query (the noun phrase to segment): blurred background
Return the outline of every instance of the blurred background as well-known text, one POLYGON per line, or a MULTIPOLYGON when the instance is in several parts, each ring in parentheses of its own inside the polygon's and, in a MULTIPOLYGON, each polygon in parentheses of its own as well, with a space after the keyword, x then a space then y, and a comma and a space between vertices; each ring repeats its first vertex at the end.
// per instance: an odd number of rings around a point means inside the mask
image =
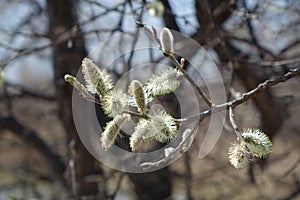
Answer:
MULTIPOLYGON (((130 0, 2 0, 0 4, 0 152, 0 199, 137 199, 172 199, 177 200, 196 199, 300 199, 300 123, 300 78, 296 77, 284 83, 275 86, 235 109, 237 121, 240 127, 258 127, 265 131, 273 142, 273 152, 266 160, 253 162, 249 167, 241 170, 234 169, 228 162, 227 149, 236 138, 234 132, 227 123, 217 144, 209 155, 203 159, 198 159, 198 152, 209 123, 205 120, 201 123, 196 139, 188 152, 170 166, 158 171, 144 174, 129 174, 116 171, 105 166, 91 156, 82 144, 77 134, 72 117, 72 87, 64 82, 63 76, 67 73, 76 75, 83 58, 101 42, 119 33, 134 31, 128 37, 116 45, 134 47, 137 30, 136 20, 153 27, 167 27, 193 38, 207 50, 215 60, 223 77, 228 100, 232 100, 243 93, 252 89, 265 80, 279 76, 300 65, 300 1, 296 0, 164 0, 158 1, 130 0)), ((129 70, 132 64, 144 62, 142 57, 134 54, 122 57, 122 66, 110 72, 116 77, 120 77, 129 70)), ((93 57, 101 67, 101 51, 93 57)), ((163 55, 147 58, 154 62, 164 59, 163 55)), ((170 98, 166 96, 163 100, 171 104, 170 98)))

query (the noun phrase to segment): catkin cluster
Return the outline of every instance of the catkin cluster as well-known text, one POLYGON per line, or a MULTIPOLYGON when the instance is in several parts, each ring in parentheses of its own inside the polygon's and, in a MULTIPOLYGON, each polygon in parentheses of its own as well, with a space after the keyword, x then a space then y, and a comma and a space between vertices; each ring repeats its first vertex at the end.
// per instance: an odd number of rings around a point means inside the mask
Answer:
POLYGON ((228 152, 229 160, 233 167, 240 169, 246 166, 253 158, 253 157, 264 158, 268 156, 268 155, 271 151, 272 144, 268 137, 261 130, 257 129, 251 129, 247 128, 249 129, 244 129, 241 134, 242 138, 241 137, 241 142, 238 144, 234 143, 229 147, 228 152))
MULTIPOLYGON (((138 80, 133 80, 129 86, 127 94, 120 89, 115 88, 110 74, 105 69, 101 69, 94 64, 92 60, 85 58, 82 62, 82 71, 85 82, 85 85, 81 83, 74 77, 70 75, 65 75, 65 80, 71 84, 75 88, 80 91, 84 98, 90 100, 94 98, 93 95, 97 95, 101 106, 105 114, 113 120, 108 122, 100 137, 100 142, 102 149, 106 151, 110 149, 126 121, 128 121, 133 117, 140 116, 130 138, 130 147, 133 152, 137 151, 142 143, 146 141, 153 140, 160 142, 165 142, 174 139, 177 134, 177 126, 173 117, 164 110, 154 110, 153 112, 149 112, 148 105, 153 99, 154 96, 167 94, 176 90, 179 86, 183 76, 180 70, 168 67, 157 73, 151 75, 149 79, 144 85, 138 80), (129 114, 135 113, 136 114, 133 116, 129 114)), ((166 39, 164 35, 169 33, 162 32, 162 38, 166 44, 166 39)), ((172 49, 165 46, 165 51, 171 53, 172 49)), ((174 41, 170 40, 168 46, 174 41)))

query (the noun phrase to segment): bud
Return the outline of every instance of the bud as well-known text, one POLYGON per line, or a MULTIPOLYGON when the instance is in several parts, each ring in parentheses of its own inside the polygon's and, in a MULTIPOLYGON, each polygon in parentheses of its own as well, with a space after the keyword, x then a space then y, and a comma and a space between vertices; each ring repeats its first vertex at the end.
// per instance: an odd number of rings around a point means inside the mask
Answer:
POLYGON ((183 76, 181 72, 176 69, 172 68, 173 67, 169 67, 167 68, 162 70, 157 73, 151 75, 148 82, 146 86, 153 96, 160 95, 162 95, 170 93, 176 90, 179 86, 181 82, 181 80, 183 76))
POLYGON ((106 151, 113 145, 116 138, 121 128, 125 121, 127 121, 130 119, 130 115, 128 114, 124 114, 120 115, 117 115, 112 121, 108 122, 106 126, 104 131, 103 131, 100 139, 101 147, 106 151))
POLYGON ((260 158, 263 158, 267 156, 271 151, 272 144, 267 135, 262 132, 261 130, 257 129, 253 129, 247 128, 249 129, 244 129, 242 133, 241 134, 249 150, 255 155, 260 158))
POLYGON ((185 65, 185 58, 181 58, 180 60, 180 64, 183 69, 185 65))
POLYGON ((238 169, 244 168, 249 162, 251 159, 251 153, 247 151, 247 147, 246 147, 244 142, 240 143, 242 144, 231 144, 231 145, 228 150, 228 152, 229 160, 232 166, 238 169))
POLYGON ((102 108, 107 116, 112 117, 119 115, 123 112, 123 110, 128 103, 128 98, 126 94, 120 89, 114 90, 116 89, 114 89, 105 94, 101 101, 101 104, 102 108))
POLYGON ((93 99, 93 97, 88 93, 87 88, 83 85, 74 77, 68 74, 67 73, 64 77, 65 81, 72 85, 75 88, 82 94, 84 98, 89 99, 93 99))
POLYGON ((102 97, 109 91, 114 88, 113 87, 112 79, 111 77, 105 69, 99 69, 90 59, 86 58, 84 58, 82 62, 82 70, 84 78, 87 84, 87 90, 92 93, 95 94, 95 93, 102 97))
POLYGON ((132 96, 134 100, 139 112, 142 114, 144 114, 146 110, 146 99, 144 90, 142 84, 137 80, 133 80, 130 85, 129 88, 129 92, 132 96))
POLYGON ((160 34, 160 41, 163 53, 166 55, 164 56, 169 56, 173 54, 174 50, 173 44, 174 40, 173 36, 171 32, 168 28, 163 28, 160 34))

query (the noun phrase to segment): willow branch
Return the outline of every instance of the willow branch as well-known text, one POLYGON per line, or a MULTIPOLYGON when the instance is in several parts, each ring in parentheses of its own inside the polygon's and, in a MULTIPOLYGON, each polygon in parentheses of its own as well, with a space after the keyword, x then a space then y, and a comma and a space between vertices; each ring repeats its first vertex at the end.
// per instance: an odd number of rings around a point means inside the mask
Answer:
POLYGON ((175 55, 171 55, 168 57, 172 62, 181 72, 185 78, 189 83, 193 85, 196 90, 198 95, 199 95, 201 99, 202 98, 209 107, 212 107, 213 104, 212 103, 208 98, 206 95, 202 90, 199 85, 199 84, 196 83, 191 77, 182 67, 182 66, 177 60, 174 56, 175 55))
MULTIPOLYGON (((193 85, 197 92, 197 93, 201 99, 203 99, 207 105, 211 108, 213 105, 212 103, 200 87, 183 68, 183 67, 176 59, 173 54, 169 55, 167 55, 163 54, 168 58, 169 58, 172 63, 179 69, 187 81, 192 85, 193 85)), ((138 21, 136 21, 136 24, 140 27, 144 28, 144 29, 149 36, 152 37, 159 45, 161 50, 161 41, 158 39, 156 30, 153 26, 151 31, 145 24, 144 24, 138 21)))
POLYGON ((240 131, 237 124, 236 124, 234 115, 233 108, 231 107, 229 107, 229 118, 232 126, 237 136, 238 140, 240 139, 243 140, 242 136, 241 135, 240 131))
POLYGON ((188 129, 185 131, 188 131, 186 137, 182 139, 182 140, 178 146, 172 150, 171 154, 170 155, 163 158, 155 162, 145 162, 140 165, 142 168, 143 166, 143 170, 146 170, 153 169, 166 163, 172 159, 178 152, 181 156, 186 150, 184 146, 191 140, 191 139, 194 133, 195 135, 197 128, 197 126, 196 125, 193 129, 193 130, 188 129))
POLYGON ((264 82, 260 84, 254 89, 241 95, 241 97, 225 103, 223 104, 213 106, 211 109, 207 110, 195 115, 190 116, 177 120, 177 121, 181 122, 185 122, 191 120, 198 120, 200 121, 214 113, 222 111, 226 109, 233 108, 253 98, 259 94, 263 92, 269 88, 280 83, 286 82, 288 80, 292 78, 300 75, 300 67, 297 68, 293 69, 290 70, 290 71, 283 75, 272 79, 267 80, 264 82))

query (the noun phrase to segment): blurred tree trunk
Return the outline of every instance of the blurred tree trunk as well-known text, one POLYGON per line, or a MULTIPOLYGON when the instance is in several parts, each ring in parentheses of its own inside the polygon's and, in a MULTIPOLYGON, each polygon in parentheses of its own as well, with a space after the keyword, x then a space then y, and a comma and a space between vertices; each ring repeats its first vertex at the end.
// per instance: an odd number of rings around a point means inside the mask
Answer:
POLYGON ((135 191, 137 195, 139 200, 155 200, 153 199, 161 200, 169 198, 171 195, 171 186, 170 173, 168 169, 169 168, 165 168, 160 170, 153 172, 141 174, 129 174, 130 180, 134 183, 135 187, 135 191))
POLYGON ((93 195, 97 194, 97 187, 96 183, 84 183, 83 180, 84 176, 92 174, 98 174, 100 170, 96 163, 94 158, 86 149, 81 142, 75 128, 72 116, 72 87, 66 84, 63 78, 66 73, 73 74, 77 74, 78 67, 80 66, 82 58, 86 56, 86 52, 83 38, 80 34, 80 29, 77 24, 78 22, 75 7, 73 1, 69 0, 47 0, 47 8, 49 20, 49 32, 53 45, 53 57, 55 73, 56 93, 59 110, 59 115, 65 128, 69 140, 75 141, 75 146, 76 154, 74 159, 75 167, 75 177, 76 181, 71 183, 76 186, 73 188, 75 195, 93 195))
POLYGON ((173 13, 169 3, 169 0, 162 0, 162 2, 165 8, 165 12, 163 16, 163 19, 165 23, 166 27, 168 27, 170 29, 175 30, 179 32, 180 32, 178 25, 175 19, 175 15, 173 13))

